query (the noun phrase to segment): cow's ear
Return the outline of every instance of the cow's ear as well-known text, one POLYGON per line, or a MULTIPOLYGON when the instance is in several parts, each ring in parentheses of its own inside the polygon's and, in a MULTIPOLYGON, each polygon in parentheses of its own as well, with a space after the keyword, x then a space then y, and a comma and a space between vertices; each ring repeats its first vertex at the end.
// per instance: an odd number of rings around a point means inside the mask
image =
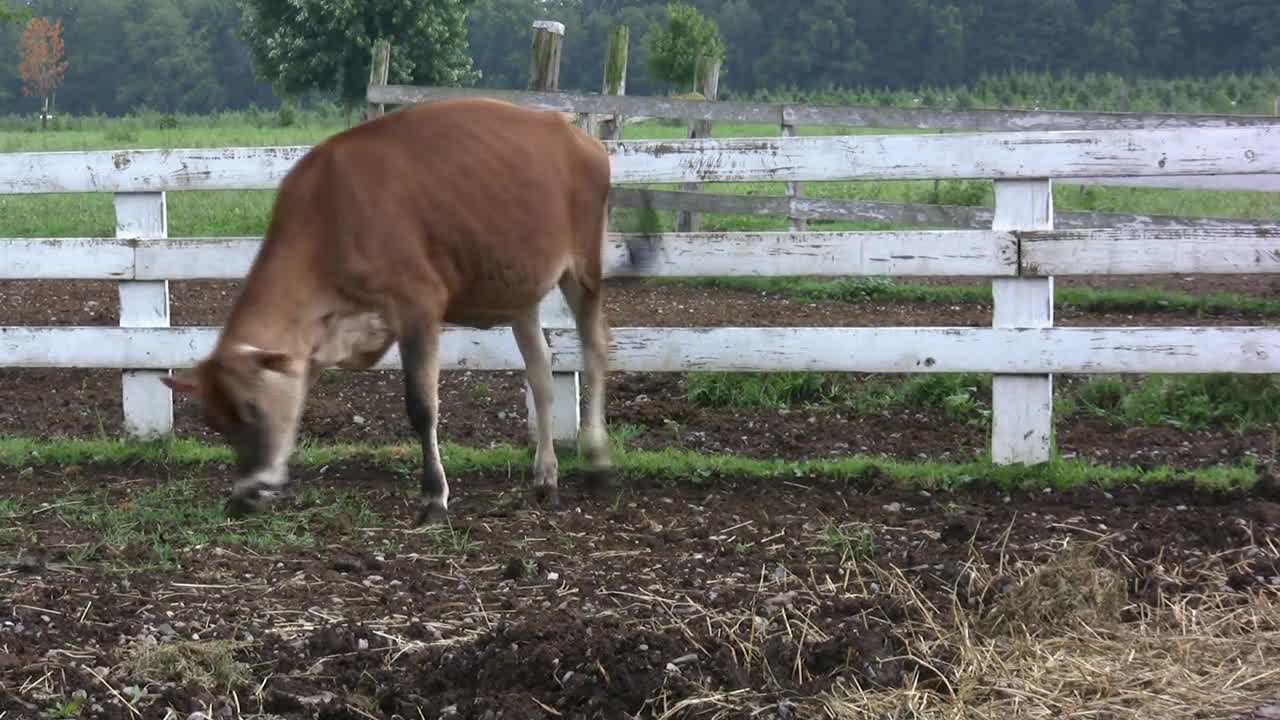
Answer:
POLYGON ((174 374, 161 377, 161 381, 173 391, 182 394, 193 394, 199 391, 199 382, 196 374, 190 371, 185 370, 174 374))
POLYGON ((292 365, 289 355, 284 353, 269 351, 257 351, 252 356, 254 362, 259 368, 279 373, 291 373, 292 365))
POLYGON ((238 349, 240 356, 259 369, 284 374, 293 374, 294 366, 291 356, 286 353, 268 350, 248 345, 241 345, 238 349))

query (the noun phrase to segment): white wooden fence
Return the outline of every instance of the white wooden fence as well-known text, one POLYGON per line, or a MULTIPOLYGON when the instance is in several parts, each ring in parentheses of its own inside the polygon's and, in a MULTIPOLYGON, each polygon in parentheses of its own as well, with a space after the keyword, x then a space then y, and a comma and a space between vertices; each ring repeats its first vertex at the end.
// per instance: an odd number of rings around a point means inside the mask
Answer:
MULTIPOLYGON (((1162 273, 1280 273, 1280 226, 1216 226, 1054 230, 1052 188, 1054 179, 1280 174, 1280 126, 900 136, 803 137, 609 142, 615 183, 965 178, 994 180, 996 204, 990 229, 883 232, 697 233, 664 235, 651 276, 750 275, 754 276, 945 275, 992 277, 995 304, 992 328, 626 328, 626 317, 616 317, 611 368, 637 372, 806 370, 902 373, 994 373, 992 454, 997 463, 1039 463, 1050 456, 1053 373, 1274 373, 1280 370, 1280 329, 1265 327, 1053 328, 1053 276, 1162 273)), ((117 237, 0 240, 0 279, 91 279, 120 281, 121 327, 0 327, 0 367, 121 368, 126 432, 149 437, 172 431, 172 397, 156 378, 173 368, 188 367, 212 349, 218 328, 169 326, 168 280, 243 278, 260 242, 258 238, 167 238, 166 190, 272 189, 307 147, 0 154, 0 194, 104 192, 116 193, 117 237)), ((449 328, 441 344, 445 369, 520 370, 523 364, 510 331, 449 328)), ((573 330, 554 326, 549 330, 554 371, 579 372, 583 363, 573 330)), ((557 426, 558 437, 573 437, 578 397, 569 397, 568 427, 557 426)), ((393 348, 378 368, 398 368, 398 352, 393 348)), ((620 257, 626 243, 614 234, 608 252, 620 257)))

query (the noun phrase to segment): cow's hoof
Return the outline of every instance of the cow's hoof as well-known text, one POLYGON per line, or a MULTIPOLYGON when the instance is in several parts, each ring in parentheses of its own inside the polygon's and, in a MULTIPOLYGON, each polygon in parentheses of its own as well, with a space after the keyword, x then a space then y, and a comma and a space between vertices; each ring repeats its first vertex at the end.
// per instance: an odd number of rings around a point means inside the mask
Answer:
POLYGON ((534 501, 540 508, 551 510, 559 510, 561 506, 558 489, 558 486, 544 485, 539 485, 534 487, 534 501))
POLYGON ((257 513, 261 508, 262 503, 257 497, 245 495, 235 495, 228 499, 224 507, 224 512, 227 517, 234 520, 242 519, 250 515, 257 513))
POLYGON ((438 502, 429 502, 418 509, 416 516, 414 525, 418 527, 444 525, 448 522, 448 512, 445 506, 438 502))
POLYGON ((613 485, 612 479, 613 475, 612 468, 601 468, 586 470, 584 478, 584 485, 585 489, 592 493, 599 494, 607 492, 613 485))

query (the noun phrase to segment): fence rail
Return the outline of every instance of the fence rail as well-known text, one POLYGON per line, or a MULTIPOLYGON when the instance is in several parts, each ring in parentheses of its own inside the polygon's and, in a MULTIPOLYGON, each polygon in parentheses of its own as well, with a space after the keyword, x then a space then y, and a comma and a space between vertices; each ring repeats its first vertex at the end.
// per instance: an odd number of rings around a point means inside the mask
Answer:
MULTIPOLYGON (((1194 327, 1130 328, 815 327, 613 328, 609 355, 611 370, 643 373, 701 371, 749 372, 798 371, 887 373, 987 373, 1032 376, 1048 373, 1159 373, 1178 374, 1220 372, 1247 374, 1275 373, 1280 367, 1280 330, 1268 327, 1194 327)), ((215 347, 218 327, 131 328, 59 327, 0 327, 0 366, 162 370, 189 366, 215 347)), ((441 368, 447 370, 524 370, 524 364, 509 330, 478 330, 450 327, 441 333, 441 368)), ((584 369, 580 345, 574 329, 547 329, 553 372, 576 372, 584 369)), ((399 370, 398 346, 393 346, 374 368, 382 370, 399 370)))
MULTIPOLYGON (((1280 227, 1234 227, 1012 231, 978 230, 805 232, 708 232, 663 234, 654 246, 654 266, 643 272, 611 272, 628 258, 627 234, 611 233, 607 238, 604 263, 607 277, 670 277, 743 276, 767 277, 920 276, 1018 277, 1046 275, 1239 274, 1280 271, 1280 227)), ((243 279, 260 247, 261 237, 160 239, 66 238, 13 239, 5 241, 5 264, 0 267, 0 280, 208 280, 243 279)))
POLYGON ((455 97, 492 97, 527 106, 560 112, 625 116, 635 118, 770 124, 775 125, 857 127, 861 128, 1013 132, 1064 130, 1118 130, 1266 126, 1278 124, 1277 117, 1262 115, 1089 112, 994 109, 939 109, 751 102, 658 97, 392 85, 371 85, 367 92, 368 102, 395 105, 415 104, 455 97))
MULTIPOLYGON (((1161 273, 1280 273, 1280 228, 1254 225, 1107 229, 1055 229, 1052 178, 1280 173, 1280 127, 1200 128, 912 136, 794 137, 760 139, 608 142, 616 183, 962 177, 994 179, 995 203, 989 228, 969 230, 862 232, 699 233, 664 235, 656 246, 655 276, 738 275, 966 275, 992 278, 994 307, 992 328, 625 328, 625 318, 614 318, 613 367, 638 372, 818 370, 908 373, 993 372, 992 457, 998 463, 1045 461, 1052 442, 1052 373, 1271 373, 1280 370, 1280 327, 1053 328, 1053 275, 1161 273)), ((4 239, 0 278, 110 279, 120 283, 121 327, 0 327, 0 366, 120 368, 127 433, 144 436, 172 432, 172 395, 157 379, 170 369, 189 365, 213 347, 217 328, 169 327, 168 280, 244 277, 260 242, 258 238, 168 238, 166 190, 271 189, 306 151, 306 147, 0 154, 0 193, 115 192, 116 238, 4 239)), ((518 370, 523 366, 510 331, 450 328, 443 345, 446 367, 476 370, 518 370)), ((571 376, 583 367, 573 329, 548 320, 554 372, 571 376)), ((609 237, 610 266, 626 251, 623 235, 609 237)), ((396 368, 399 355, 394 348, 378 367, 396 368)), ((567 404, 578 403, 575 382, 567 404)))
MULTIPOLYGON (((899 226, 926 226, 940 228, 989 228, 995 214, 990 207, 857 200, 779 195, 773 196, 647 189, 615 186, 610 194, 613 207, 628 208, 652 207, 657 210, 756 216, 782 216, 802 220, 816 220, 884 223, 899 226)), ((1278 221, 1247 218, 1174 216, 1132 213, 1078 211, 1055 213, 1055 224, 1061 228, 1142 227, 1275 227, 1278 221)), ((1058 184, 1072 182, 1068 179, 1058 184)))
MULTIPOLYGON (((1041 132, 988 134, 825 136, 672 140, 605 141, 611 158, 613 184, 708 182, 1067 178, 1080 177, 1253 176, 1280 175, 1280 127, 1041 132)), ((197 149, 0 153, 0 194, 187 191, 273 189, 310 146, 197 149)))

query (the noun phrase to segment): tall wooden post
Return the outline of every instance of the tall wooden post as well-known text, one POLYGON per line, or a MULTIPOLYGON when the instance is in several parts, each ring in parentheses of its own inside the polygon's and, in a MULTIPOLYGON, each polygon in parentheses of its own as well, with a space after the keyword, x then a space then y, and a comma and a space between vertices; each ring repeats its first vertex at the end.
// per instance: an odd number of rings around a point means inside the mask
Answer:
MULTIPOLYGON (((718 93, 718 81, 721 62, 718 58, 698 57, 695 67, 694 91, 701 94, 706 101, 716 101, 718 93)), ((701 227, 701 214, 684 211, 678 211, 676 219, 676 232, 698 232, 701 227)), ((695 120, 690 123, 688 137, 692 139, 711 137, 711 122, 707 120, 695 120)), ((697 192, 703 187, 700 183, 684 183, 682 190, 697 192)))
MULTIPOLYGON (((1038 464, 1049 461, 1053 434, 1053 378, 1051 374, 997 375, 993 375, 992 421, 992 461, 997 464, 1038 464)), ((993 278, 993 326, 1000 328, 1045 328, 1053 326, 1054 282, 1052 277, 993 278)), ((1051 180, 1019 180, 995 181, 995 203, 992 229, 999 231, 1053 230, 1054 214, 1051 180)))
MULTIPOLYGON (((807 220, 796 216, 795 208, 796 202, 803 194, 802 184, 798 182, 791 181, 784 183, 785 193, 788 199, 788 216, 791 232, 801 232, 807 230, 807 220)), ((789 106, 784 106, 782 110, 781 135, 785 137, 796 137, 797 129, 793 118, 794 114, 789 106)))
MULTIPOLYGON (((125 369, 122 373, 122 393, 125 432, 130 438, 149 439, 169 435, 174 428, 172 391, 160 381, 167 371, 125 369)), ((165 239, 168 231, 166 195, 164 191, 115 193, 114 198, 116 221, 116 237, 120 239, 165 239)), ((119 283, 120 327, 129 328, 170 327, 169 289, 168 280, 153 281, 127 281, 119 283)))
MULTIPOLYGON (((602 89, 603 94, 617 96, 625 95, 625 90, 628 58, 629 30, 628 26, 619 24, 611 27, 605 65, 602 89)), ((600 140, 618 140, 622 138, 624 118, 620 115, 607 115, 601 118, 598 129, 600 140)))
MULTIPOLYGON (((374 42, 372 50, 369 87, 380 86, 387 86, 389 77, 390 49, 389 40, 379 39, 374 42)), ((385 109, 384 105, 375 103, 368 103, 366 114, 366 121, 379 117, 384 114, 385 109)))
POLYGON ((534 21, 528 81, 528 89, 538 91, 554 91, 558 89, 559 70, 564 29, 564 24, 553 21, 534 21))
MULTIPOLYGON (((529 72, 528 89, 534 91, 557 92, 564 24, 553 21, 535 21, 533 27, 529 72)), ((553 436, 558 445, 574 445, 580 425, 581 398, 579 373, 575 372, 553 372, 553 395, 552 412, 553 436)), ((539 309, 543 329, 572 329, 576 327, 572 312, 558 289, 553 289, 543 300, 539 309)), ((526 402, 531 442, 536 442, 537 421, 532 391, 526 380, 526 402)))

